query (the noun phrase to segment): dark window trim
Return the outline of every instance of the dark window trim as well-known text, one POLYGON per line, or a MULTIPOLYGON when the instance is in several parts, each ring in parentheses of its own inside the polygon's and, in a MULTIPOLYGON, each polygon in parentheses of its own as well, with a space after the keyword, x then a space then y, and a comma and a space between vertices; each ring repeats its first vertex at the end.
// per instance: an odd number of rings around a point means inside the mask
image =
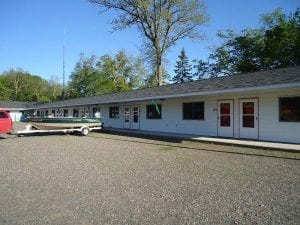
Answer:
POLYGON ((205 120, 205 102, 203 101, 197 101, 195 102, 183 102, 182 105, 182 120, 193 121, 195 120, 196 121, 202 120, 201 121, 205 120), (196 118, 197 119, 193 118, 189 119, 190 118, 184 118, 184 104, 195 104, 197 103, 203 103, 203 117, 198 119, 196 118))
POLYGON ((300 96, 288 96, 284 97, 279 97, 278 100, 278 115, 279 119, 278 117, 279 122, 288 123, 292 122, 293 123, 299 123, 300 121, 300 120, 282 120, 281 117, 282 117, 281 112, 282 114, 281 109, 281 101, 282 99, 293 98, 300 98, 300 96))

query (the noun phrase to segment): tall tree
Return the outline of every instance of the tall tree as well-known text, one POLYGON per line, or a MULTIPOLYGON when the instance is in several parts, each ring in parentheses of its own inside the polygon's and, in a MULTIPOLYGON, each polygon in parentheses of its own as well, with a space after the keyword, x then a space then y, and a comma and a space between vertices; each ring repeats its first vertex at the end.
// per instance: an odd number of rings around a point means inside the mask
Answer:
POLYGON ((239 35, 230 30, 224 33, 218 33, 219 38, 223 39, 223 44, 212 53, 205 64, 209 66, 199 67, 203 73, 207 76, 230 75, 243 72, 252 72, 262 70, 278 68, 296 65, 300 65, 300 11, 298 8, 294 13, 289 16, 286 16, 281 9, 277 9, 272 13, 263 15, 261 21, 264 25, 262 27, 255 29, 245 29, 239 35))
POLYGON ((177 62, 176 60, 175 70, 174 68, 175 75, 172 80, 175 83, 181 83, 189 81, 191 81, 193 77, 192 72, 192 67, 189 63, 188 57, 186 55, 184 48, 181 51, 179 57, 178 55, 179 60, 177 62))
POLYGON ((287 17, 282 11, 282 9, 278 8, 273 13, 263 15, 261 20, 264 26, 265 30, 265 36, 264 34, 265 41, 264 62, 264 66, 268 68, 274 68, 283 67, 287 66, 300 65, 300 9, 298 8, 294 13, 287 17))
POLYGON ((208 73, 210 68, 209 69, 209 64, 206 62, 202 60, 193 60, 194 63, 197 63, 193 65, 193 68, 196 70, 193 75, 197 80, 201 80, 205 78, 206 77, 208 73))
POLYGON ((86 57, 85 57, 83 53, 80 53, 80 58, 78 62, 76 64, 74 70, 71 74, 70 78, 70 82, 68 84, 68 89, 66 94, 68 98, 81 97, 89 96, 94 95, 94 80, 97 75, 96 70, 96 56, 86 57))
POLYGON ((82 53, 79 60, 76 64, 75 68, 70 77, 70 81, 68 86, 67 95, 68 98, 90 96, 133 89, 141 87, 145 85, 145 78, 140 75, 141 73, 147 77, 147 70, 143 66, 140 59, 128 56, 124 51, 119 51, 117 54, 113 55, 106 54, 97 59, 96 56, 86 57, 82 53))
POLYGON ((146 47, 152 56, 155 63, 155 74, 158 86, 163 84, 163 66, 162 62, 167 50, 174 46, 177 41, 184 38, 191 38, 196 39, 202 37, 197 29, 197 27, 207 21, 206 10, 205 4, 199 0, 116 0, 89 0, 90 2, 98 5, 105 10, 113 9, 120 12, 120 16, 112 21, 114 30, 118 30, 130 27, 136 25, 144 38, 146 47))

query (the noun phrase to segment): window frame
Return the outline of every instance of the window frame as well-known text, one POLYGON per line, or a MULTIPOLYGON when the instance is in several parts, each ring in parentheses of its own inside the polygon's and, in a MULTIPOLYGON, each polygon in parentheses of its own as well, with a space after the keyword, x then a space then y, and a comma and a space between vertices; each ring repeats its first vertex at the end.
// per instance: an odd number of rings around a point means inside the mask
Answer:
POLYGON ((158 104, 147 104, 146 107, 146 119, 154 120, 158 120, 162 119, 162 104, 160 103, 158 104), (149 108, 150 107, 154 107, 151 110, 151 112, 154 112, 152 117, 149 116, 150 111, 149 108), (156 108, 157 107, 158 107, 160 112, 158 115, 156 108), (157 117, 155 116, 160 115, 157 117))
POLYGON ((120 116, 120 110, 119 106, 110 106, 109 109, 109 118, 114 119, 118 119, 120 116))
POLYGON ((182 105, 182 120, 195 120, 197 121, 202 120, 200 121, 204 120, 205 120, 205 102, 203 101, 198 101, 194 102, 183 102, 182 105), (191 105, 191 103, 193 108, 192 111, 192 118, 186 118, 185 115, 185 106, 187 105, 191 105), (201 111, 202 115, 201 118, 196 118, 195 115, 195 104, 201 104, 202 106, 201 105, 202 109, 201 111))
POLYGON ((295 99, 295 98, 299 99, 300 102, 300 96, 289 96, 285 97, 279 97, 278 102, 278 116, 279 122, 287 123, 291 122, 298 123, 300 122, 300 116, 298 120, 286 120, 282 119, 282 106, 283 108, 282 101, 284 99, 295 99))

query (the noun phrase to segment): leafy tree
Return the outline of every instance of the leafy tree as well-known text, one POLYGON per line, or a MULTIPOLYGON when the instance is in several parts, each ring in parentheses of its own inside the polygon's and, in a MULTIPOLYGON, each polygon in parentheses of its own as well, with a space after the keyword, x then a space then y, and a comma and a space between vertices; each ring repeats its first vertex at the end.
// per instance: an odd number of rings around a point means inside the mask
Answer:
POLYGON ((40 87, 42 91, 47 93, 47 94, 44 98, 46 99, 41 101, 46 101, 47 98, 49 102, 50 101, 54 101, 58 100, 63 99, 63 88, 62 84, 56 82, 57 79, 58 81, 57 77, 53 76, 52 76, 49 81, 42 80, 40 84, 40 87), (47 86, 49 87, 48 90, 43 90, 43 88, 47 87, 47 86))
POLYGON ((0 100, 9 100, 10 96, 10 91, 8 87, 6 85, 5 78, 2 76, 0 76, 0 100))
POLYGON ((279 68, 296 65, 300 65, 300 12, 298 8, 294 14, 293 14, 288 17, 283 13, 281 9, 277 9, 272 13, 263 15, 261 20, 263 24, 263 26, 257 29, 245 29, 239 34, 235 34, 230 30, 224 33, 218 33, 219 37, 224 40, 224 43, 211 54, 206 62, 200 67, 198 73, 202 73, 206 76, 232 75, 233 74, 243 72, 251 72, 276 68, 279 68))
POLYGON ((69 98, 74 97, 90 96, 107 93, 129 90, 141 87, 145 85, 145 78, 139 74, 147 75, 147 71, 143 66, 141 60, 138 58, 129 57, 124 51, 120 51, 115 55, 109 55, 107 54, 102 56, 97 60, 96 56, 86 57, 82 53, 80 56, 79 62, 77 62, 75 68, 70 77, 70 81, 68 86, 67 95, 69 98))
POLYGON ((155 74, 158 85, 163 85, 163 60, 167 50, 174 46, 177 41, 184 38, 193 38, 193 39, 201 37, 197 29, 199 25, 203 24, 207 20, 206 13, 206 6, 202 1, 196 0, 132 0, 89 0, 90 2, 98 5, 103 9, 113 9, 120 12, 120 16, 112 21, 114 31, 115 30, 124 29, 135 25, 141 33, 144 38, 145 46, 152 59, 155 63, 155 74))
POLYGON ((70 77, 70 81, 68 85, 67 96, 69 98, 89 96, 94 95, 94 82, 96 75, 96 56, 86 57, 81 52, 79 61, 76 63, 75 68, 70 77))
MULTIPOLYGON (((61 92, 62 91, 58 91, 58 92, 51 96, 49 95, 49 91, 52 90, 52 85, 47 81, 36 75, 33 75, 20 69, 14 70, 16 69, 12 69, 0 75, 0 93, 1 93, 0 97, 2 100, 25 101, 33 101, 46 102, 52 100, 56 100, 60 98, 61 92)), ((57 87, 61 87, 61 85, 53 82, 57 87)))
POLYGON ((192 67, 189 63, 188 57, 187 57, 184 49, 182 49, 179 56, 178 55, 179 60, 177 62, 176 60, 175 70, 174 68, 175 75, 172 80, 175 83, 181 83, 189 81, 191 81, 193 77, 192 72, 192 67))
POLYGON ((283 13, 281 9, 277 9, 272 13, 263 15, 262 20, 265 30, 264 67, 267 68, 276 68, 296 65, 300 65, 300 9, 298 8, 293 14, 288 17, 283 13))

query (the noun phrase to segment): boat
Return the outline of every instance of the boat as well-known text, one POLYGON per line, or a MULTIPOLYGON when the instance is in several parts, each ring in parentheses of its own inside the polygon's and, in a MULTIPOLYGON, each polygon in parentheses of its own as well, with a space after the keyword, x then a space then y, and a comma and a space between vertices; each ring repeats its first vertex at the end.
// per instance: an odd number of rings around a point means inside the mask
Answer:
POLYGON ((91 128, 92 127, 102 127, 103 123, 103 118, 99 118, 85 117, 84 118, 78 117, 51 117, 53 118, 47 117, 30 117, 32 118, 27 118, 27 122, 31 124, 33 128, 40 130, 52 130, 69 129, 73 129, 85 127, 91 128))

